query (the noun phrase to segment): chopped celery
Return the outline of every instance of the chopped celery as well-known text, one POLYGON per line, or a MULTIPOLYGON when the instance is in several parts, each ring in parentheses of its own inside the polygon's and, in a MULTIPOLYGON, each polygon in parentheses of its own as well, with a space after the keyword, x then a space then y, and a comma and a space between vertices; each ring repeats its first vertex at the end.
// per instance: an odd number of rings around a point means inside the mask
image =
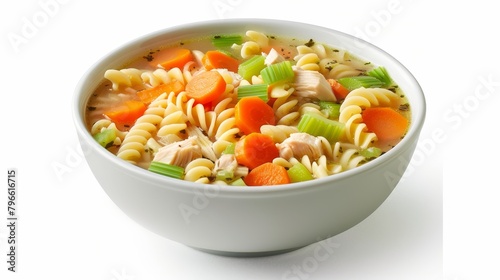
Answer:
POLYGON ((223 181, 229 181, 233 179, 234 177, 234 172, 230 170, 218 170, 216 174, 216 180, 223 181))
POLYGON ((222 153, 223 154, 234 154, 235 152, 235 143, 232 143, 227 146, 226 147, 222 153))
POLYGON ((232 46, 234 44, 240 44, 244 41, 241 35, 216 35, 211 40, 213 45, 218 48, 228 48, 232 46))
POLYGON ((290 61, 284 61, 278 63, 272 64, 264 68, 260 73, 264 82, 270 85, 280 82, 285 83, 289 82, 293 82, 294 78, 294 72, 292 68, 292 65, 290 61))
POLYGON ((333 142, 337 142, 344 130, 345 125, 337 121, 328 119, 316 113, 309 112, 304 114, 301 118, 298 125, 298 129, 300 132, 304 132, 314 136, 321 136, 325 137, 328 141, 333 142))
POLYGON ((378 79, 374 77, 370 76, 356 76, 354 77, 346 77, 338 79, 338 82, 345 87, 350 91, 362 87, 367 88, 376 87, 380 87, 384 85, 384 83, 378 79))
POLYGON ((113 144, 116 137, 116 133, 114 129, 105 129, 100 132, 94 135, 93 137, 102 147, 107 148, 111 146, 113 144))
POLYGON ((367 72, 368 75, 376 78, 382 82, 383 82, 383 86, 387 87, 391 85, 392 84, 392 80, 387 71, 385 68, 385 67, 380 66, 367 72))
POLYGON ((249 81, 253 76, 257 76, 260 74, 261 70, 265 68, 265 57, 261 55, 256 55, 241 63, 240 64, 238 68, 238 74, 244 79, 249 81))
POLYGON ((149 170, 150 171, 163 175, 174 178, 178 179, 182 179, 184 174, 184 168, 178 166, 165 163, 156 161, 152 161, 150 165, 149 170))
POLYGON ((309 171, 303 164, 299 162, 300 163, 295 164, 290 168, 287 171, 291 181, 294 182, 300 182, 314 179, 312 175, 309 171))
POLYGON ((268 85, 266 84, 255 84, 251 85, 242 85, 237 88, 238 98, 239 99, 244 98, 242 97, 256 96, 266 102, 268 101, 268 85))
POLYGON ((320 110, 328 115, 328 118, 333 119, 338 119, 338 118, 340 114, 340 108, 341 104, 329 101, 319 101, 320 110))
POLYGON ((376 147, 369 147, 365 149, 359 151, 359 154, 367 159, 371 159, 374 158, 379 157, 382 153, 381 149, 376 147))
POLYGON ((229 185, 234 186, 247 186, 243 179, 242 178, 238 178, 238 179, 234 181, 229 185))

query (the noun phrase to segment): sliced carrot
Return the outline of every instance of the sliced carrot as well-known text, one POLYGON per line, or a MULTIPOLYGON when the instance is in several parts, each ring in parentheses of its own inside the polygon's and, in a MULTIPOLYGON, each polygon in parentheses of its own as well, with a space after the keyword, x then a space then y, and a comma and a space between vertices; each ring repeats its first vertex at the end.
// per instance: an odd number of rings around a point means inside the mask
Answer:
POLYGON ((253 132, 260 132, 260 127, 266 124, 275 125, 276 121, 273 109, 264 101, 258 97, 254 96, 241 98, 235 106, 235 118, 236 126, 245 134, 249 134, 253 132))
POLYGON ((362 115, 363 121, 366 125, 369 131, 374 132, 380 140, 395 140, 403 137, 407 130, 409 122, 405 117, 393 109, 389 107, 375 107, 371 108, 367 108, 363 111, 362 115))
POLYGON ((272 162, 273 159, 279 156, 279 151, 274 142, 271 136, 259 133, 252 133, 242 137, 236 144, 235 147, 235 156, 238 163, 252 169, 264 163, 268 162, 272 162))
POLYGON ((222 69, 226 69, 233 72, 238 72, 239 61, 236 59, 220 51, 215 50, 213 51, 207 51, 202 59, 202 63, 207 70, 218 69, 218 68, 222 69))
POLYGON ((157 86, 137 92, 137 96, 141 99, 141 101, 147 104, 151 103, 155 99, 162 94, 166 92, 168 94, 172 92, 176 94, 184 90, 184 86, 180 81, 176 80, 172 80, 171 82, 165 84, 161 84, 157 86))
POLYGON ((191 50, 185 48, 176 47, 172 48, 169 48, 161 50, 155 54, 153 60, 150 62, 151 66, 156 67, 159 65, 164 68, 168 70, 176 67, 181 68, 187 63, 194 60, 194 57, 191 50))
POLYGON ((203 104, 207 104, 215 100, 223 94, 226 88, 226 83, 224 79, 221 74, 216 71, 207 71, 196 75, 187 83, 185 91, 187 96, 194 99, 197 102, 203 104))
POLYGON ((336 80, 334 79, 327 79, 334 93, 334 94, 338 101, 345 99, 349 92, 350 91, 336 80))
POLYGON ((270 186, 274 185, 287 184, 291 182, 288 173, 284 167, 273 163, 265 163, 250 171, 248 175, 244 179, 245 184, 248 186, 270 186))
POLYGON ((123 105, 118 107, 111 111, 104 113, 109 118, 114 122, 118 124, 133 124, 137 119, 143 115, 147 108, 146 104, 140 101, 132 100, 128 100, 130 101, 125 101, 123 105))

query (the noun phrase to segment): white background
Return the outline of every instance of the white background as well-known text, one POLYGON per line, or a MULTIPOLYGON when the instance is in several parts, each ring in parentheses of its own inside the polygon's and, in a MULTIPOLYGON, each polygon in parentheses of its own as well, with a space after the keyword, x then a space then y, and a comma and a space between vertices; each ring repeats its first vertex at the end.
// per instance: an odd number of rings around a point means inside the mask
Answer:
POLYGON ((18 230, 17 273, 7 272, 7 190, 4 182, 0 195, 0 279, 100 279, 104 280, 189 279, 427 279, 433 280, 499 279, 499 209, 496 175, 500 153, 497 142, 498 120, 492 112, 498 111, 500 84, 498 29, 500 22, 496 7, 487 1, 424 1, 396 0, 358 1, 254 1, 232 0, 184 1, 125 1, 26 0, 4 2, 0 10, 1 85, 0 89, 2 138, 1 169, 6 182, 6 169, 13 167, 18 169, 18 230), (384 204, 371 216, 357 226, 328 240, 331 251, 327 259, 313 262, 316 244, 282 255, 259 258, 230 258, 206 254, 148 232, 127 218, 105 195, 80 154, 70 108, 74 88, 83 73, 97 60, 115 48, 139 36, 170 26, 197 21, 241 17, 273 18, 300 21, 329 27, 363 38, 387 51, 400 61, 415 75, 425 92, 428 104, 428 117, 421 136, 422 142, 404 178, 384 204), (292 274, 298 268, 303 274, 292 274))

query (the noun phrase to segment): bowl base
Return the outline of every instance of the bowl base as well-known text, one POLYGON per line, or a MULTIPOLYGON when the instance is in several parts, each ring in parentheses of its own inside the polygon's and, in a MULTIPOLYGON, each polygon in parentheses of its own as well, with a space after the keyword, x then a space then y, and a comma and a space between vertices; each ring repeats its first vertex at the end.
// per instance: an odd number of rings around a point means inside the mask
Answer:
POLYGON ((289 249, 277 250, 273 251, 253 252, 231 252, 214 250, 192 247, 190 248, 192 248, 199 251, 211 254, 216 255, 227 257, 244 258, 249 258, 264 257, 278 255, 294 251, 299 249, 303 247, 298 247, 289 249))

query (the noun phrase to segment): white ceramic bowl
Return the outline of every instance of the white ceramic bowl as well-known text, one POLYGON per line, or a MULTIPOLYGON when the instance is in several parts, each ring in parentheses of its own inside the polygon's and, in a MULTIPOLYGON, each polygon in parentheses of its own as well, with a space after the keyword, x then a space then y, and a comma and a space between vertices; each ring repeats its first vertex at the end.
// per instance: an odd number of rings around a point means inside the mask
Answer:
POLYGON ((259 255, 280 253, 302 247, 345 231, 357 224, 374 212, 385 200, 400 180, 414 152, 425 117, 425 100, 421 87, 409 71, 394 58, 379 48, 352 36, 327 28, 294 22, 260 19, 237 19, 202 22, 167 28, 137 39, 115 50, 97 62, 83 77, 76 88, 73 106, 76 129, 90 168, 106 193, 126 215, 149 230, 167 238, 198 249, 214 253, 233 255, 259 255), (345 49, 365 60, 384 66, 407 95, 412 108, 411 125, 405 138, 394 148, 382 156, 362 166, 330 177, 306 182, 274 187, 240 188, 197 184, 173 179, 142 169, 124 161, 102 148, 92 137, 85 127, 84 120, 85 104, 90 95, 100 82, 106 69, 121 67, 130 60, 159 45, 184 39, 217 33, 241 33, 250 29, 258 30, 270 34, 275 34, 304 39, 312 38, 316 41, 345 49))

